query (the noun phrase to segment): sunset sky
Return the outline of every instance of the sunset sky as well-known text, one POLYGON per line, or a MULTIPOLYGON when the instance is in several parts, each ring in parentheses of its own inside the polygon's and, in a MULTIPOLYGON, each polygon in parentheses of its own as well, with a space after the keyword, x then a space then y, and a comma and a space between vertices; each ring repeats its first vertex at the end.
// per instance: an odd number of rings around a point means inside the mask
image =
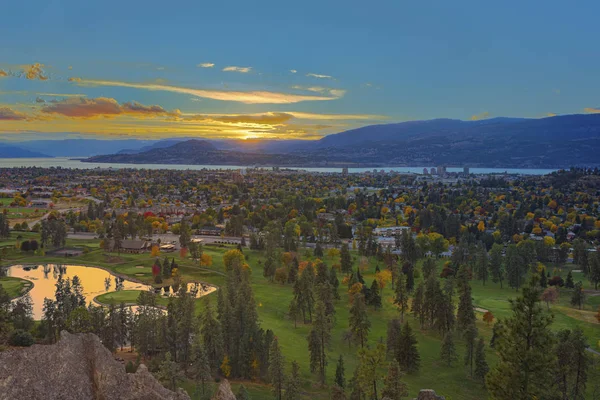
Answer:
POLYGON ((598 42, 600 1, 577 1, 576 7, 562 1, 373 1, 135 1, 31 0, 27 2, 5 1, 0 7, 0 140, 13 140, 80 136, 165 138, 173 137, 310 139, 369 124, 436 118, 477 119, 506 116, 538 118, 558 114, 600 112, 600 46, 598 42))

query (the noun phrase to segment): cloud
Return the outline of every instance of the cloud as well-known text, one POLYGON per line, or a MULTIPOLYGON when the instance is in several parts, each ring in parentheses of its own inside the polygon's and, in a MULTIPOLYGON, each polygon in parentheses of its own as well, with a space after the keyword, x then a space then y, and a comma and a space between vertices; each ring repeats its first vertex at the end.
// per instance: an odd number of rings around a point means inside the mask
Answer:
POLYGON ((210 63, 206 62, 208 63, 203 63, 197 64, 197 67, 204 68, 212 68, 216 65, 214 63, 210 63))
POLYGON ((222 71, 229 72, 248 73, 253 69, 250 67, 229 66, 228 66, 224 68, 223 67, 222 71))
POLYGON ((251 91, 247 92, 197 89, 173 86, 154 84, 133 83, 114 81, 86 80, 82 80, 75 82, 81 86, 110 86, 134 88, 155 91, 165 91, 190 95, 203 98, 224 101, 231 101, 249 104, 291 104, 306 101, 318 101, 335 100, 340 97, 334 96, 325 96, 301 95, 264 91, 251 91))
POLYGON ((473 121, 481 120, 489 118, 490 115, 489 112, 484 112, 476 115, 472 115, 470 119, 473 121))
POLYGON ((157 105, 150 106, 146 106, 136 102, 131 102, 120 104, 114 99, 100 97, 95 99, 77 98, 70 98, 47 105, 41 108, 41 113, 52 114, 56 114, 72 118, 80 118, 85 119, 102 117, 109 118, 121 115, 134 115, 140 117, 173 116, 179 115, 179 111, 169 112, 157 105))
POLYGON ((48 80, 48 76, 46 76, 43 69, 44 65, 45 64, 36 63, 34 64, 23 67, 23 75, 29 80, 34 80, 38 79, 43 81, 48 80))
POLYGON ((301 119, 324 120, 384 120, 388 117, 381 115, 359 114, 321 114, 315 113, 299 112, 289 111, 285 113, 290 114, 296 118, 301 119))
POLYGON ((5 71, 0 69, 0 77, 7 77, 8 75, 9 74, 5 71))
POLYGON ((548 117, 553 117, 557 115, 558 114, 550 112, 545 115, 548 117))
POLYGON ((256 124, 271 125, 280 125, 292 119, 294 116, 288 113, 272 112, 259 114, 220 115, 192 115, 183 117, 185 120, 196 121, 210 121, 228 123, 256 124))
POLYGON ((588 107, 584 109, 584 112, 589 113, 600 113, 600 106, 599 108, 593 107, 588 107))
POLYGON ((75 77, 72 77, 68 78, 68 81, 71 82, 81 82, 82 80, 81 78, 75 77))
POLYGON ((289 71, 293 74, 297 73, 297 70, 293 69, 292 69, 289 71))
POLYGON ((319 74, 313 73, 309 73, 305 75, 308 77, 312 77, 320 79, 334 79, 332 76, 328 75, 319 74))
POLYGON ((0 121, 17 121, 26 120, 27 116, 24 114, 14 110, 8 107, 0 107, 0 121))
POLYGON ((335 89, 324 87, 316 86, 312 86, 308 87, 297 85, 295 85, 291 87, 292 89, 309 91, 324 94, 326 94, 337 97, 342 97, 346 94, 346 90, 340 89, 335 89))
POLYGON ((35 103, 45 103, 46 101, 40 97, 38 96, 35 101, 37 102, 35 103))
POLYGON ((87 97, 87 95, 85 94, 81 94, 59 93, 37 93, 38 96, 58 97, 87 97))

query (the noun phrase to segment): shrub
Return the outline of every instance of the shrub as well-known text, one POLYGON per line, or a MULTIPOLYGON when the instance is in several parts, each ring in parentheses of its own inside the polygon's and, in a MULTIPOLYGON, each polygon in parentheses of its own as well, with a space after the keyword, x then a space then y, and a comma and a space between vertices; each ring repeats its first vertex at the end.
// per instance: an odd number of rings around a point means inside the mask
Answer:
POLYGON ((13 331, 9 339, 9 343, 11 346, 28 347, 34 344, 34 340, 30 332, 19 329, 13 331))
POLYGON ((563 287, 564 285, 564 281, 562 277, 558 276, 554 276, 548 281, 548 285, 551 286, 556 286, 563 287))

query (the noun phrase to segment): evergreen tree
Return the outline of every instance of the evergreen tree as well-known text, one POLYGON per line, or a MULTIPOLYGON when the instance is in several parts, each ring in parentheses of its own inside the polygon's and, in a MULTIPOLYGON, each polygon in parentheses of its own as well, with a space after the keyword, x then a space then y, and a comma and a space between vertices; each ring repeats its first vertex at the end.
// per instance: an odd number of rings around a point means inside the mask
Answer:
POLYGON ((427 257, 423 263, 422 268, 423 275, 423 279, 426 280, 432 275, 435 274, 437 268, 435 259, 431 258, 432 257, 427 257))
POLYGON ((299 265, 298 258, 294 257, 290 266, 287 279, 288 283, 293 283, 297 281, 299 270, 299 265))
POLYGON ((206 382, 211 379, 211 366, 208 358, 205 351, 204 346, 196 341, 196 342, 192 349, 193 355, 192 365, 191 365, 194 378, 196 382, 200 384, 202 388, 202 396, 206 396, 206 382))
MULTIPOLYGON (((294 360, 291 365, 291 371, 289 376, 286 382, 285 397, 284 395, 285 400, 295 400, 299 399, 300 381, 300 369, 299 364, 294 360)), ((238 396, 238 400, 240 400, 238 396)))
POLYGON ((358 293, 354 298, 352 305, 350 309, 349 325, 354 341, 360 344, 361 348, 364 348, 367 341, 369 332, 371 327, 371 324, 368 318, 367 307, 366 309, 364 295, 358 293))
POLYGON ((347 243, 343 243, 341 247, 340 264, 341 262, 341 271, 344 273, 348 273, 352 271, 352 261, 349 249, 347 243))
POLYGON ((317 243, 314 250, 314 256, 320 258, 322 258, 324 253, 322 248, 320 242, 317 242, 317 243))
POLYGON ((396 359, 401 368, 408 373, 413 373, 418 371, 420 367, 420 356, 417 347, 417 339, 407 321, 402 328, 397 347, 396 359))
POLYGON ((364 348, 359 350, 359 362, 357 379, 358 377, 358 384, 362 387, 362 391, 374 399, 378 399, 378 389, 377 385, 379 378, 379 370, 384 366, 385 360, 385 348, 383 344, 379 343, 373 348, 364 348))
POLYGON ((488 255, 485 246, 481 245, 478 249, 476 254, 476 258, 475 262, 477 279, 481 280, 484 286, 488 278, 489 273, 488 264, 489 264, 488 255))
POLYGON ((457 329, 460 331, 465 331, 469 327, 475 324, 476 319, 473 305, 471 288, 469 282, 465 280, 466 281, 460 282, 459 280, 460 285, 459 287, 460 291, 458 308, 457 313, 457 329))
POLYGON ((423 300, 425 287, 422 281, 418 286, 414 294, 411 306, 411 311, 414 317, 419 319, 421 328, 423 328, 425 314, 423 310, 423 305, 424 307, 423 300))
POLYGON ((403 321, 405 312, 408 311, 408 302, 409 296, 406 285, 406 278, 404 273, 400 273, 397 281, 394 302, 398 307, 401 317, 401 321, 403 321))
POLYGON ((447 366, 451 366, 458 360, 458 356, 456 350, 453 338, 453 332, 446 332, 443 339, 441 346, 440 358, 447 366))
POLYGON ((469 367, 470 375, 473 378, 473 367, 475 355, 476 343, 477 336, 478 332, 474 322, 464 330, 463 335, 465 342, 466 347, 464 360, 464 364, 469 367))
POLYGON ((533 275, 529 284, 522 289, 522 295, 511 301, 512 316, 504 321, 494 344, 500 359, 497 365, 486 375, 486 385, 491 398, 495 400, 513 399, 520 400, 528 400, 534 398, 551 398, 554 389, 549 385, 554 367, 555 356, 552 350, 554 338, 550 328, 553 319, 552 315, 543 308, 540 298, 541 290, 538 285, 537 276, 533 275))
POLYGON ((396 360, 392 360, 389 364, 387 374, 384 380, 384 388, 382 394, 383 398, 386 398, 392 400, 400 400, 404 397, 408 396, 408 385, 400 380, 402 375, 399 364, 396 360))
POLYGON ((269 375, 270 381, 274 388, 275 396, 277 400, 282 400, 282 396, 283 388, 285 381, 285 377, 284 370, 285 360, 281 352, 278 342, 277 338, 274 338, 271 344, 269 352, 269 375))
POLYGON ((315 359, 318 363, 317 367, 319 374, 321 384, 325 386, 325 375, 327 362, 326 349, 330 342, 331 338, 332 321, 331 316, 326 314, 325 306, 321 301, 317 301, 315 309, 315 316, 312 330, 309 336, 309 350, 311 354, 311 360, 315 359))
POLYGON ((177 363, 173 361, 170 352, 166 352, 164 359, 161 363, 158 373, 158 376, 161 382, 168 388, 173 391, 176 391, 178 384, 182 382, 184 378, 184 376, 177 363))
POLYGON ((250 400, 250 397, 248 392, 246 388, 243 384, 241 384, 236 395, 236 400, 250 400))
POLYGON ((581 328, 576 328, 572 331, 567 329, 559 331, 557 335, 557 343, 555 347, 555 352, 557 357, 556 380, 558 385, 558 389, 563 399, 584 399, 585 397, 588 374, 591 358, 586 350, 587 346, 586 339, 581 328))
POLYGON ((346 386, 344 360, 342 355, 341 354, 336 365, 335 378, 335 383, 339 388, 344 389, 346 386))
POLYGON ((224 355, 222 331, 221 324, 215 317, 209 300, 207 300, 204 310, 199 317, 200 327, 199 331, 203 348, 212 370, 215 371, 218 369, 224 355))
POLYGON ((376 309, 380 309, 382 306, 382 300, 379 288, 378 280, 374 279, 371 286, 370 291, 370 305, 371 305, 376 309))
POLYGON ((339 281, 337 277, 336 269, 331 267, 330 272, 329 282, 331 286, 333 295, 335 300, 339 300, 340 296, 338 291, 339 285, 339 281))
POLYGON ((568 288, 574 288, 575 286, 573 279, 572 272, 573 271, 569 270, 565 283, 565 287, 568 288))
POLYGON ((397 350, 397 346, 401 332, 401 324, 400 320, 396 319, 391 319, 393 320, 388 321, 387 330, 386 353, 388 356, 395 357, 397 350))
POLYGON ((575 284, 571 298, 571 301, 570 301, 573 306, 577 306, 581 310, 582 307, 585 301, 585 293, 583 287, 583 285, 581 281, 580 281, 575 284))
POLYGON ((479 338, 476 348, 475 353, 475 366, 474 375, 475 379, 479 380, 479 381, 483 382, 489 370, 488 364, 486 360, 485 350, 485 346, 483 338, 479 338))
POLYGON ((503 282, 505 273, 503 263, 503 257, 502 253, 503 249, 503 246, 497 243, 494 243, 490 252, 489 265, 490 272, 492 281, 495 283, 500 283, 501 289, 503 282))

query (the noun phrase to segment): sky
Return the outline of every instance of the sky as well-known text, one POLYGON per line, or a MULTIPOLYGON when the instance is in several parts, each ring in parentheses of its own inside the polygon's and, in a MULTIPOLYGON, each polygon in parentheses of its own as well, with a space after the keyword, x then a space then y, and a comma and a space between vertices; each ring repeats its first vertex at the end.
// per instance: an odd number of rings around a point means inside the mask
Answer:
POLYGON ((600 24, 600 2, 583 0, 572 4, 561 1, 376 1, 199 1, 107 0, 103 1, 31 0, 4 2, 0 7, 0 140, 25 140, 76 137, 153 139, 175 137, 295 139, 312 139, 366 125, 438 118, 481 119, 501 116, 539 118, 565 114, 600 112, 600 24))

